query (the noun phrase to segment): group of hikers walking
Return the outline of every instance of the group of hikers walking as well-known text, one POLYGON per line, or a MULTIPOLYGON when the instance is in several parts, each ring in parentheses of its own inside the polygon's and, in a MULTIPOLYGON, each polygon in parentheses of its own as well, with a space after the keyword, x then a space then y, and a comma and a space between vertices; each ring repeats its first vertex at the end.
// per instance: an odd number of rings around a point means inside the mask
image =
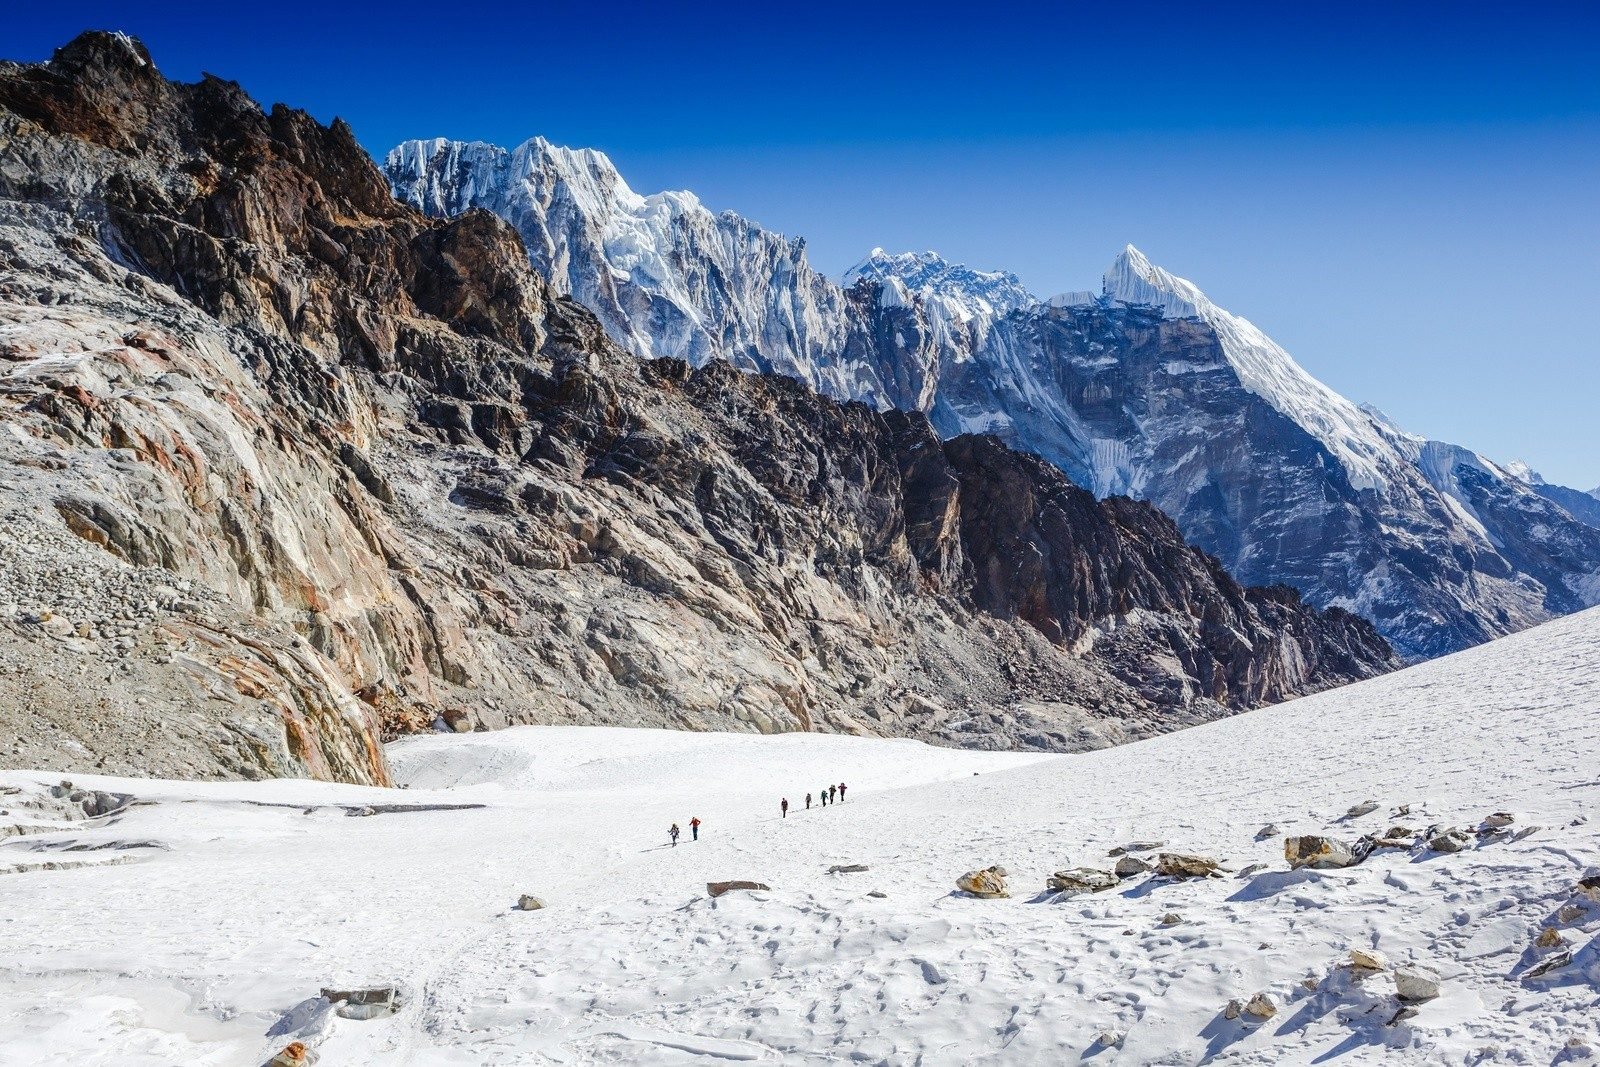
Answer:
MULTIPOLYGON (((844 802, 847 786, 843 782, 836 784, 831 784, 819 791, 821 806, 826 807, 831 803, 835 804, 844 802)), ((668 831, 671 844, 675 848, 681 834, 680 826, 676 823, 672 823, 668 831)), ((698 841, 701 820, 694 816, 690 821, 691 840, 698 841)), ((780 800, 781 816, 786 819, 790 804, 787 797, 780 800)), ((804 799, 805 806, 808 811, 813 805, 814 795, 808 792, 804 799)))
MULTIPOLYGON (((831 784, 824 789, 819 791, 821 806, 827 806, 831 803, 840 803, 844 801, 847 788, 846 783, 839 783, 835 785, 831 784)), ((780 803, 781 816, 786 818, 789 807, 789 801, 784 797, 780 803)), ((813 794, 808 792, 804 799, 806 810, 811 809, 813 802, 813 794)))

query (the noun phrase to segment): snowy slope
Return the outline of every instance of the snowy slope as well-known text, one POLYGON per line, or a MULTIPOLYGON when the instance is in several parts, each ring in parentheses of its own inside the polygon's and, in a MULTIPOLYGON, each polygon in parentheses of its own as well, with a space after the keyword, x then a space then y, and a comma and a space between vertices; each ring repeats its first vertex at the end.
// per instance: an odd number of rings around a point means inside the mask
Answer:
POLYGON ((27 807, 49 776, 8 772, 0 806, 43 830, 0 843, 0 870, 71 858, 94 867, 0 875, 0 1064, 256 1064, 299 1031, 328 1064, 823 1062, 927 1063, 1410 1063, 1567 1062, 1569 1041, 1600 1046, 1600 905, 1559 913, 1600 859, 1600 612, 1591 612, 1365 683, 1112 750, 1058 758, 934 750, 912 742, 547 728, 411 739, 392 746, 393 762, 412 789, 387 791, 284 781, 226 785, 78 778, 78 784, 133 793, 139 803, 110 818, 66 824, 27 807), (1351 870, 1289 873, 1278 837, 1257 840, 1261 826, 1350 837, 1397 823, 1471 827, 1496 810, 1514 813, 1513 832, 1454 854, 1386 849, 1351 870), (1225 859, 1227 876, 1193 883, 1137 877, 1106 893, 1055 900, 1036 895, 1054 869, 1111 865, 1108 848, 1139 838, 1225 859), (1444 993, 1400 1022, 1388 971, 1359 981, 1337 964, 1355 947, 1437 969, 1444 993), (316 1020, 316 1003, 280 1020, 321 987, 393 983, 407 998, 398 1016, 378 1021, 316 1020), (950 892, 962 870, 998 863, 1010 868, 1014 897, 984 902, 950 892), (1542 979, 1520 980, 1543 926, 1554 923, 1574 958, 1542 979), (839 779, 852 786, 847 804, 778 818, 775 804, 839 779), (1279 1012, 1260 1025, 1224 1018, 1226 1004, 1265 991, 1279 1012), (772 891, 706 898, 705 881, 733 878, 764 880, 772 891), (335 804, 483 805, 350 817, 335 804), (665 827, 705 819, 704 840, 666 848, 665 827), (545 911, 509 910, 525 891, 545 897, 545 911), (1345 809, 1370 798, 1378 810, 1350 819, 1345 809), (867 873, 828 875, 843 863, 867 863, 867 873))

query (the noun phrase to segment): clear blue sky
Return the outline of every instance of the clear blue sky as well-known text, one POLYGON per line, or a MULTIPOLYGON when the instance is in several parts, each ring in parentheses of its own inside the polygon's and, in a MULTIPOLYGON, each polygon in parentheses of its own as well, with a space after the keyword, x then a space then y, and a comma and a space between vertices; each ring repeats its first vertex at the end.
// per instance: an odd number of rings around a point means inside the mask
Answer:
POLYGON ((532 135, 608 151, 638 190, 681 186, 784 232, 806 236, 815 263, 836 274, 871 248, 932 249, 979 267, 1012 269, 1038 293, 1097 286, 1100 271, 1127 241, 1265 328, 1317 375, 1354 399, 1378 404, 1411 430, 1475 447, 1496 459, 1525 458, 1549 478, 1590 489, 1600 482, 1600 323, 1600 4, 1347 3, 1249 5, 1069 3, 1048 5, 613 3, 532 7, 466 2, 419 5, 397 1, 364 9, 330 4, 29 4, 4 16, 0 56, 36 61, 82 28, 121 28, 142 37, 167 75, 191 80, 204 69, 239 81, 256 96, 346 118, 375 154, 406 137, 439 135, 514 143, 532 135))

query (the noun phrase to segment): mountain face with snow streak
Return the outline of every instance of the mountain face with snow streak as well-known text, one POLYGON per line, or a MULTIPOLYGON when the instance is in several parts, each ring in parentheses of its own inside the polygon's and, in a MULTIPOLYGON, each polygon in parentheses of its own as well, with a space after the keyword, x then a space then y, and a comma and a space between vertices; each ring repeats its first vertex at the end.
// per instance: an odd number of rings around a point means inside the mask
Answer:
POLYGON ((697 367, 718 358, 744 370, 792 376, 833 397, 864 400, 882 409, 926 407, 934 383, 930 340, 918 329, 878 332, 896 317, 895 285, 882 294, 849 293, 809 265, 802 240, 790 240, 729 212, 712 214, 692 193, 677 191, 642 196, 631 190, 607 157, 594 150, 570 150, 535 137, 514 149, 439 139, 406 142, 389 153, 383 167, 399 199, 436 217, 484 207, 512 223, 523 237, 532 263, 558 294, 570 296, 592 309, 613 339, 640 357, 678 357, 697 367))
POLYGON ((639 355, 672 355, 788 374, 836 397, 925 412, 942 437, 985 432, 1049 460, 1098 496, 1123 494, 1150 501, 1175 518, 1186 536, 1247 581, 1292 584, 1316 604, 1345 607, 1371 618, 1398 649, 1412 658, 1444 654, 1600 601, 1600 521, 1582 493, 1528 481, 1468 450, 1411 435, 1318 382, 1255 325, 1216 306, 1192 283, 1155 265, 1130 245, 1113 261, 1098 289, 1036 300, 1013 275, 950 264, 934 253, 872 253, 835 285, 806 264, 803 247, 731 213, 713 215, 688 193, 634 195, 603 155, 558 149, 536 139, 514 151, 442 141, 407 142, 389 154, 385 170, 399 198, 435 215, 486 207, 517 225, 541 274, 595 310, 613 336, 639 355))

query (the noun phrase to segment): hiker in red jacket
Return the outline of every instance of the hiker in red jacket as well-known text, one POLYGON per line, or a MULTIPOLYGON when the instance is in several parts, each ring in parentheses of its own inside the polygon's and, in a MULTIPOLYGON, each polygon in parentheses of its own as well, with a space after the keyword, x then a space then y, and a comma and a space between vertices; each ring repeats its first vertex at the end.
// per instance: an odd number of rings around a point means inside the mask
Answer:
POLYGON ((786 819, 789 803, 785 797, 781 801, 781 807, 782 817, 786 819))
POLYGON ((697 817, 693 817, 690 822, 690 826, 692 834, 692 840, 697 841, 698 839, 698 832, 701 822, 697 817))
POLYGON ((838 787, 838 794, 840 803, 844 801, 846 790, 846 786, 844 783, 840 783, 838 787))

